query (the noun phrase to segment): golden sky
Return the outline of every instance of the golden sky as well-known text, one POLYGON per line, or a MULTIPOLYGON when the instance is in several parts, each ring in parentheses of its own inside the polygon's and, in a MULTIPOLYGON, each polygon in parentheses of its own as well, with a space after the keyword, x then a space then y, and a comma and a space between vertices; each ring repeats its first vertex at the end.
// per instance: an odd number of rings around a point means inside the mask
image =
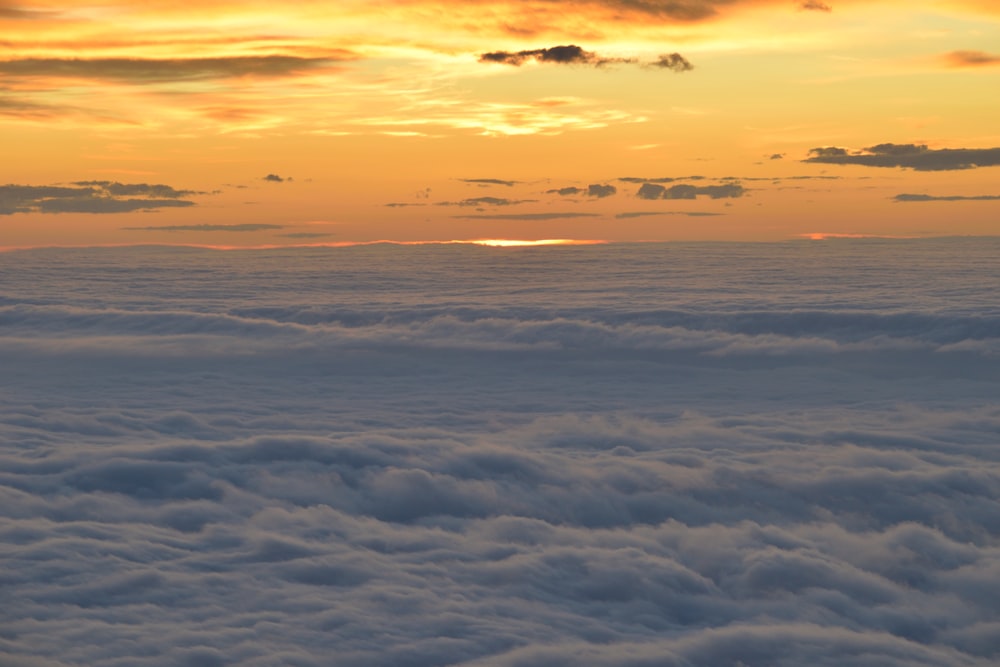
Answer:
POLYGON ((240 0, 61 2, 0 1, 0 247, 163 243, 241 246, 478 239, 773 240, 825 234, 907 236, 1000 234, 1000 1, 985 0, 350 0, 279 3, 240 0))

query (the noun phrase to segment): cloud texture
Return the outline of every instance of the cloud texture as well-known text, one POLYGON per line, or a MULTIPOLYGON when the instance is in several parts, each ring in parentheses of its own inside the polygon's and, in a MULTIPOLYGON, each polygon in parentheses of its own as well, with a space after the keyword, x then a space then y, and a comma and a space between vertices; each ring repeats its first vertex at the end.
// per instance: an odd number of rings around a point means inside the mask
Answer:
POLYGON ((463 665, 765 665, 986 667, 1000 658, 1000 462, 996 449, 1000 340, 995 239, 730 245, 685 244, 522 249, 440 246, 214 252, 181 248, 23 251, 4 255, 0 268, 0 354, 5 360, 0 417, 0 542, 5 602, 0 608, 0 658, 5 664, 54 666, 313 665, 463 665), (942 257, 961 257, 962 271, 942 257))

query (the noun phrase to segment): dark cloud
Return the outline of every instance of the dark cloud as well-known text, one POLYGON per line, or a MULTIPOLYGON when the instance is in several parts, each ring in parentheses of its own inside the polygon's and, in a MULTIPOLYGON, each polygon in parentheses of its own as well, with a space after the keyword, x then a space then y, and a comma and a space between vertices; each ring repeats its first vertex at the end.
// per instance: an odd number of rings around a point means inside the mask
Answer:
POLYGON ((828 5, 820 0, 805 0, 800 4, 800 8, 804 10, 809 10, 827 12, 832 11, 832 8, 828 5))
POLYGON ((639 184, 646 183, 652 183, 656 184, 669 183, 684 180, 693 180, 697 181, 701 180, 705 180, 706 177, 699 175, 690 175, 692 176, 674 177, 657 177, 653 178, 639 177, 619 177, 617 180, 628 183, 635 183, 639 184))
POLYGON ((384 205, 387 207, 397 208, 410 207, 416 207, 427 206, 428 204, 420 202, 421 203, 403 202, 391 202, 384 205))
POLYGON ((678 73, 692 70, 694 67, 688 60, 678 53, 660 55, 657 60, 649 64, 649 66, 662 69, 668 69, 678 73))
POLYGON ((193 206, 195 202, 180 198, 207 193, 188 190, 179 190, 163 184, 125 184, 107 181, 78 181, 71 186, 44 186, 8 185, 0 186, 0 215, 35 212, 48 213, 116 213, 193 206))
POLYGON ((1000 165, 1000 148, 972 149, 965 148, 953 149, 931 149, 922 144, 900 144, 884 143, 853 152, 841 147, 818 147, 810 150, 810 157, 802 161, 809 163, 837 164, 844 165, 848 164, 887 168, 897 167, 925 171, 957 170, 1000 165))
POLYGON ((166 231, 173 232, 177 231, 196 232, 251 232, 281 229, 285 228, 285 225, 268 224, 260 223, 241 223, 237 224, 206 224, 184 225, 151 226, 141 227, 123 227, 124 230, 137 231, 166 231))
POLYGON ((769 156, 770 161, 771 160, 778 160, 783 159, 785 155, 782 153, 774 153, 769 156))
POLYGON ((256 56, 221 58, 163 59, 133 59, 119 58, 83 59, 30 58, 0 61, 0 75, 11 77, 65 77, 102 80, 127 81, 141 83, 247 77, 251 76, 268 77, 287 76, 314 69, 328 67, 353 57, 345 52, 337 55, 318 58, 306 58, 290 56, 256 56))
MULTIPOLYGON (((479 62, 519 66, 529 61, 544 63, 601 66, 613 64, 640 64, 636 58, 605 57, 576 45, 561 45, 555 47, 524 50, 515 52, 503 51, 484 53, 480 55, 479 62)), ((646 64, 651 67, 671 70, 677 72, 693 70, 693 65, 678 53, 660 55, 657 60, 646 64)))
POLYGON ((617 193, 617 189, 614 185, 606 184, 589 184, 587 190, 588 196, 599 198, 605 198, 613 195, 617 193))
POLYGON ((1000 54, 993 54, 981 51, 973 51, 966 50, 962 51, 954 51, 943 56, 948 64, 955 67, 971 67, 994 66, 1000 65, 1000 54))
POLYGON ((518 181, 491 178, 473 178, 469 179, 457 179, 460 181, 465 183, 481 185, 500 185, 508 187, 511 187, 521 182, 518 181))
POLYGON ((589 217, 599 217, 599 214, 579 212, 554 212, 552 213, 534 213, 512 214, 490 214, 453 216, 460 219, 499 220, 539 220, 537 221, 589 217))
POLYGON ((262 176, 262 180, 270 182, 282 183, 283 182, 292 180, 291 178, 283 177, 273 173, 270 173, 263 177, 262 176))
POLYGON ((440 206, 482 207, 485 206, 509 206, 533 202, 537 200, 518 200, 503 198, 485 196, 483 197, 470 198, 455 202, 436 202, 435 205, 440 206))
POLYGON ((905 193, 895 195, 894 200, 900 202, 916 202, 939 201, 977 201, 1000 200, 1000 195, 979 195, 965 196, 955 195, 939 196, 924 194, 910 194, 905 193))
POLYGON ((697 186, 686 184, 679 184, 668 187, 661 185, 647 182, 642 184, 636 194, 638 198, 651 200, 660 199, 695 199, 699 196, 707 196, 713 199, 742 197, 747 191, 741 184, 734 182, 705 186, 697 186))
POLYGON ((557 194, 561 196, 585 195, 597 198, 603 198, 611 196, 617 193, 617 187, 607 184, 591 184, 586 188, 577 187, 573 186, 547 190, 545 194, 557 194))
POLYGON ((569 196, 581 194, 585 192, 583 188, 572 186, 568 186, 570 187, 566 187, 555 189, 546 190, 546 194, 557 194, 561 196, 569 196))
POLYGON ((643 217, 670 215, 678 215, 690 217, 711 217, 724 215, 723 213, 698 211, 635 211, 633 212, 623 212, 615 215, 616 219, 627 219, 643 217))
POLYGON ((136 184, 125 184, 117 182, 92 180, 94 181, 77 181, 72 184, 80 186, 92 186, 102 189, 114 197, 133 196, 150 197, 171 198, 175 199, 195 195, 209 194, 201 191, 185 190, 178 190, 168 185, 140 183, 136 184))

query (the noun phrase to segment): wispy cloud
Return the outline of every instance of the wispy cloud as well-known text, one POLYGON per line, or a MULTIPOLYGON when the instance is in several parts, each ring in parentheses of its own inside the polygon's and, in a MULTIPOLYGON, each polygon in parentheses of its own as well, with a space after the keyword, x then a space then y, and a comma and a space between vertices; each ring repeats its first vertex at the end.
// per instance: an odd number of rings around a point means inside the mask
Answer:
MULTIPOLYGON (((520 66, 527 62, 568 65, 588 65, 599 67, 615 64, 642 64, 637 58, 604 56, 575 45, 561 45, 553 47, 516 51, 497 51, 480 54, 479 61, 485 63, 496 63, 515 66, 520 66)), ((656 68, 667 69, 677 72, 689 71, 694 68, 690 62, 678 53, 661 55, 656 61, 644 64, 656 68)))
POLYGON ((459 219, 498 220, 514 220, 539 221, 591 217, 600 217, 599 214, 579 212, 553 212, 549 213, 533 213, 511 214, 476 214, 452 216, 459 219))
POLYGON ((972 149, 968 148, 948 149, 931 149, 925 144, 904 144, 882 143, 856 152, 840 147, 818 147, 810 150, 810 157, 802 161, 809 163, 816 163, 865 166, 887 168, 901 167, 921 171, 961 170, 1000 165, 1000 148, 972 149))
POLYGON ((237 224, 210 224, 176 225, 134 227, 124 227, 121 229, 132 231, 201 232, 252 232, 270 230, 285 229, 285 225, 268 224, 258 223, 241 223, 237 224))
POLYGON ((973 67, 996 66, 1000 65, 1000 54, 994 54, 981 51, 960 50, 945 54, 944 59, 947 64, 953 67, 973 67))
POLYGON ((894 196, 893 199, 899 202, 918 202, 941 201, 983 201, 1000 200, 1000 195, 973 195, 969 196, 957 195, 946 195, 942 196, 923 194, 914 194, 902 193, 894 196))
POLYGON ((195 202, 181 198, 206 193, 187 190, 179 190, 164 184, 127 184, 105 181, 80 181, 68 186, 53 185, 49 186, 7 185, 0 186, 0 215, 8 215, 16 213, 121 213, 169 208, 194 206, 195 202))

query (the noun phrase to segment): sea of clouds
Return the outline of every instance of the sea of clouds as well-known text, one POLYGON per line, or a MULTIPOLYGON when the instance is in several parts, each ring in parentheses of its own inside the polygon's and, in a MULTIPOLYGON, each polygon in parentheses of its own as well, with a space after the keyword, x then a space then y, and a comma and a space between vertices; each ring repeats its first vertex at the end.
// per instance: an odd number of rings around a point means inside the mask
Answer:
POLYGON ((987 666, 1000 660, 1000 242, 983 238, 916 241, 853 240, 775 244, 662 244, 573 247, 382 246, 227 252, 176 248, 43 249, 0 254, 0 663, 4 667, 421 666, 987 666))

